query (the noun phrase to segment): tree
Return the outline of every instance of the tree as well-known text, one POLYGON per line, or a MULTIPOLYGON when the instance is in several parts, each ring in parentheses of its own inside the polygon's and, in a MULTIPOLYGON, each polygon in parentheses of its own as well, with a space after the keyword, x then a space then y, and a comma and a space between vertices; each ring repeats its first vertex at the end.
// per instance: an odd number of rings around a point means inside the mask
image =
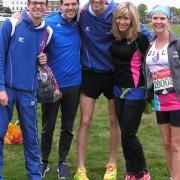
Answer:
POLYGON ((0 12, 3 12, 3 6, 4 5, 0 4, 0 12))
POLYGON ((141 4, 137 7, 138 9, 139 14, 140 18, 140 22, 141 20, 142 24, 145 20, 145 18, 148 12, 147 9, 148 9, 147 6, 148 5, 146 5, 142 3, 143 4, 141 4))
POLYGON ((172 13, 172 14, 176 15, 180 15, 180 8, 172 7, 169 8, 172 13))
POLYGON ((12 12, 10 8, 8 7, 4 7, 3 10, 4 13, 12 14, 12 12))
POLYGON ((173 16, 172 15, 171 22, 176 23, 180 23, 180 7, 179 9, 175 7, 169 7, 170 10, 173 16))

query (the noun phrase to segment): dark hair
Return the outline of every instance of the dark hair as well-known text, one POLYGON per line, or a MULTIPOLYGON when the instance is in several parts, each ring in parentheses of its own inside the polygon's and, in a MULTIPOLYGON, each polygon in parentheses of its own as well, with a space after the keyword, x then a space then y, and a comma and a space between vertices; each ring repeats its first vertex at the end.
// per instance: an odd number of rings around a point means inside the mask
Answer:
MULTIPOLYGON (((63 4, 63 0, 60 0, 60 3, 63 4)), ((79 0, 77 0, 78 5, 79 4, 79 0)))
MULTIPOLYGON (((28 0, 28 4, 30 4, 30 1, 32 0, 28 0)), ((48 4, 48 0, 46 0, 46 4, 48 4)))

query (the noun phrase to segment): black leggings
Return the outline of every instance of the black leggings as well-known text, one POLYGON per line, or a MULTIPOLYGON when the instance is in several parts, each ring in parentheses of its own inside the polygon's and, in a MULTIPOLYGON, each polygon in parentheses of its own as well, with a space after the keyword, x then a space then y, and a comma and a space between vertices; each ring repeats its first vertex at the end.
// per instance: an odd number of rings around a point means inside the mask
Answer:
POLYGON ((139 176, 144 172, 142 171, 146 171, 146 163, 144 155, 142 146, 138 139, 136 135, 139 127, 142 115, 145 105, 145 100, 126 100, 118 98, 115 98, 115 103, 118 120, 120 126, 121 132, 122 148, 126 163, 126 169, 128 174, 130 174, 134 175, 138 177, 139 176))

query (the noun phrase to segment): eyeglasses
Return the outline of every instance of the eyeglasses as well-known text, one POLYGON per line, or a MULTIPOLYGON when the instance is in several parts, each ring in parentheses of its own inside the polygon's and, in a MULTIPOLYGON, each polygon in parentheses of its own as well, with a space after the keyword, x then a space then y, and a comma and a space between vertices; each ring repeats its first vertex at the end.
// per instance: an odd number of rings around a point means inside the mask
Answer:
POLYGON ((34 1, 30 1, 30 4, 33 6, 38 6, 38 5, 42 6, 46 6, 47 4, 47 2, 42 2, 34 1))

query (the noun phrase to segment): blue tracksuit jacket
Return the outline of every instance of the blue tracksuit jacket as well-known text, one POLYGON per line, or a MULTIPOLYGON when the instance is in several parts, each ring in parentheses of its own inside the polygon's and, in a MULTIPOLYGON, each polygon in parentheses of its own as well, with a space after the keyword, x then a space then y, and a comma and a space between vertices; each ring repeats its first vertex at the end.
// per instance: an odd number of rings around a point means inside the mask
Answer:
POLYGON ((37 86, 36 80, 37 62, 37 57, 41 51, 43 44, 47 45, 50 39, 53 32, 51 28, 46 25, 44 20, 39 27, 35 27, 31 21, 26 11, 22 14, 23 16, 23 20, 19 21, 13 18, 10 18, 4 22, 1 28, 0 33, 0 91, 6 91, 8 98, 8 105, 4 106, 0 105, 0 180, 4 180, 2 175, 3 161, 3 151, 4 137, 7 131, 8 125, 11 120, 13 114, 14 104, 18 112, 18 116, 23 134, 24 153, 26 165, 26 169, 27 175, 29 180, 41 180, 40 167, 40 157, 38 140, 37 123, 37 107, 36 94, 35 90, 37 86))
MULTIPOLYGON (((80 17, 80 22, 79 20, 80 25, 81 35, 82 40, 81 53, 81 64, 83 68, 89 69, 98 72, 103 73, 113 71, 113 67, 110 54, 109 49, 112 43, 112 22, 113 12, 116 8, 117 4, 112 0, 109 4, 105 12, 98 16, 93 15, 89 10, 90 3, 87 3, 81 12, 80 17)), ((141 26, 141 31, 149 38, 147 39, 152 39, 152 36, 150 32, 143 26, 141 26)))
POLYGON ((48 59, 48 63, 51 68, 59 86, 61 88, 73 86, 82 84, 81 83, 81 78, 80 57, 80 39, 79 26, 76 20, 73 20, 70 22, 66 20, 61 16, 61 12, 55 12, 47 16, 45 20, 48 24, 53 30, 53 34, 50 42, 47 48, 48 59))
POLYGON ((5 85, 12 88, 29 91, 34 91, 37 87, 36 73, 37 69, 37 57, 41 51, 42 43, 45 29, 47 30, 46 37, 46 42, 47 44, 52 34, 52 28, 48 27, 44 20, 41 26, 35 27, 29 18, 26 11, 21 15, 23 15, 23 20, 16 24, 17 20, 13 18, 7 19, 3 24, 0 30, 0 87, 0 91, 5 90, 5 85), (13 31, 15 27, 14 35, 10 35, 13 31), (31 53, 28 52, 31 48, 31 53))

